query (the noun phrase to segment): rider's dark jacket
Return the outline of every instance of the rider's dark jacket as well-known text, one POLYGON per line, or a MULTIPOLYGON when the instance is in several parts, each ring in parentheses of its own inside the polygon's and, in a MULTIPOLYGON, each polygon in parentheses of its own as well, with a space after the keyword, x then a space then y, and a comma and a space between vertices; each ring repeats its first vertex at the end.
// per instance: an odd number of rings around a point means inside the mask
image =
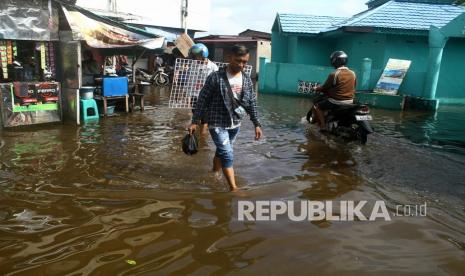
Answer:
POLYGON ((350 100, 354 98, 355 92, 356 80, 356 76, 354 72, 346 67, 340 67, 330 74, 325 82, 321 87, 320 91, 324 92, 328 97, 337 100, 350 100))

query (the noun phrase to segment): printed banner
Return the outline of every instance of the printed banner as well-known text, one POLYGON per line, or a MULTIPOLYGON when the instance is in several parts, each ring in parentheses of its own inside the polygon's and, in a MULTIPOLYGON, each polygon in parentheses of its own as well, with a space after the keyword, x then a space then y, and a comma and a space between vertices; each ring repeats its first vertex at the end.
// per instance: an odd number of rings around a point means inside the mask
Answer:
POLYGON ((1 97, 0 106, 3 126, 8 127, 61 121, 60 92, 60 87, 59 83, 53 82, 32 83, 22 82, 16 82, 12 84, 10 83, 0 84, 0 93, 1 97))
POLYGON ((40 47, 41 63, 41 69, 46 69, 46 53, 45 42, 40 42, 40 47))
POLYGON ((14 41, 13 44, 13 56, 16 57, 18 56, 17 47, 16 41, 14 41))
POLYGON ((13 52, 12 41, 6 41, 7 53, 7 58, 8 64, 12 64, 13 62, 13 52))
POLYGON ((411 62, 410 60, 389 59, 387 64, 375 88, 374 87, 374 92, 392 95, 396 95, 401 84, 410 66, 411 62))

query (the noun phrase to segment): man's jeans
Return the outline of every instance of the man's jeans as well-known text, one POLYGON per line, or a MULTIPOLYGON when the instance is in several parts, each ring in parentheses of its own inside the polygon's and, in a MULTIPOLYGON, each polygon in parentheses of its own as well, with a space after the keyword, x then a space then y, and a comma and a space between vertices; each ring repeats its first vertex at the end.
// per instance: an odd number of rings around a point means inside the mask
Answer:
POLYGON ((234 160, 233 151, 233 144, 236 137, 239 132, 239 127, 232 129, 228 129, 216 127, 214 128, 210 128, 209 131, 214 142, 216 146, 215 156, 219 157, 223 168, 229 168, 233 167, 233 158, 234 160))

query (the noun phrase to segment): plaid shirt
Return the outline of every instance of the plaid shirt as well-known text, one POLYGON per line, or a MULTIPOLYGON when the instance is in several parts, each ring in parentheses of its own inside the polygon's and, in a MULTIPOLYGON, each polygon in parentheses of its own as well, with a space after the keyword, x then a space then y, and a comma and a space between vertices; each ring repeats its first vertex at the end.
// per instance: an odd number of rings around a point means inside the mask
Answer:
MULTIPOLYGON (((223 67, 219 71, 211 73, 208 77, 200 93, 194 109, 192 121, 193 123, 200 124, 200 120, 201 118, 212 127, 230 128, 233 122, 237 126, 241 120, 234 115, 233 106, 231 99, 228 95, 228 87, 225 82, 226 76, 226 71, 223 67)), ((247 111, 255 127, 261 126, 258 117, 256 101, 256 96, 253 90, 253 84, 251 78, 242 73, 243 80, 242 91, 242 105, 247 111)))

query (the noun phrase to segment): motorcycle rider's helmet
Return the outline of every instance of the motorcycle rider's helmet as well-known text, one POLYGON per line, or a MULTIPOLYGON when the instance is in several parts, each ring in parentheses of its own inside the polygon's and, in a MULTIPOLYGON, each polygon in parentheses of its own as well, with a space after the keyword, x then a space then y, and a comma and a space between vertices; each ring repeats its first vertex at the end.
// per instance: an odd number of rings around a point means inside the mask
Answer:
POLYGON ((202 43, 196 43, 190 48, 189 53, 189 57, 194 58, 199 58, 203 59, 208 58, 209 54, 208 48, 202 43))
POLYGON ((332 53, 330 57, 331 64, 336 68, 347 65, 348 59, 348 55, 343 51, 336 51, 332 53))

